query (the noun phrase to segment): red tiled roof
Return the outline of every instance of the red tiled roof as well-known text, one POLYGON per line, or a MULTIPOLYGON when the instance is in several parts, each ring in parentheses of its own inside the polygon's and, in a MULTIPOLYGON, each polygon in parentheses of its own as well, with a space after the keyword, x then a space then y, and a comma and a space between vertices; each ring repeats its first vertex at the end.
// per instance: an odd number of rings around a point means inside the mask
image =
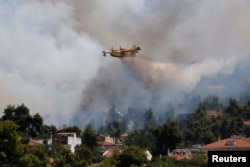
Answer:
POLYGON ((245 149, 250 149, 250 138, 230 137, 232 138, 229 138, 217 141, 213 143, 208 144, 202 147, 203 149, 208 150, 228 150, 245 149))
POLYGON ((100 142, 98 143, 102 146, 115 146, 115 144, 113 143, 107 142, 103 141, 105 142, 100 142))
POLYGON ((222 115, 222 112, 214 110, 208 110, 207 109, 206 114, 208 117, 213 117, 211 116, 217 117, 222 115))
POLYGON ((121 137, 126 138, 124 137, 128 137, 128 133, 123 133, 122 135, 121 133, 121 137))
POLYGON ((104 137, 105 139, 106 135, 102 134, 98 134, 99 137, 104 137))
POLYGON ((244 123, 246 126, 250 126, 250 121, 244 121, 244 123))
POLYGON ((38 146, 43 145, 41 142, 34 140, 30 140, 28 144, 30 146, 38 146))

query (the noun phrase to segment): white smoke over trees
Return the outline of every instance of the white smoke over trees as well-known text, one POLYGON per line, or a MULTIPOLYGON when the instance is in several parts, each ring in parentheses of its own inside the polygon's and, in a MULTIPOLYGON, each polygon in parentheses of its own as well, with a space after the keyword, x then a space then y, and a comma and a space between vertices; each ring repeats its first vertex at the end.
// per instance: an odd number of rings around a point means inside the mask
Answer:
POLYGON ((158 112, 165 112, 167 103, 183 100, 187 94, 205 95, 209 94, 238 95, 246 90, 242 85, 248 85, 249 47, 250 37, 249 26, 250 20, 249 1, 243 0, 238 1, 230 0, 213 1, 183 0, 151 1, 145 0, 128 0, 124 1, 110 0, 103 1, 93 0, 42 0, 38 1, 32 0, 23 1, 19 0, 8 1, 0 0, 0 30, 1 38, 0 52, 1 100, 0 105, 2 109, 8 104, 24 103, 34 112, 38 112, 45 117, 45 121, 57 124, 74 122, 76 117, 83 125, 98 117, 103 117, 111 106, 116 106, 117 110, 124 114, 130 107, 140 110, 151 107, 158 112), (131 47, 135 43, 143 49, 136 58, 122 60, 109 57, 105 58, 101 56, 102 50, 120 46, 131 47))
POLYGON ((45 121, 56 124, 67 123, 72 111, 76 107, 79 100, 84 83, 94 75, 99 63, 98 57, 101 46, 98 42, 87 33, 82 32, 80 33, 75 30, 75 24, 77 24, 73 17, 74 11, 73 7, 63 2, 52 3, 48 1, 44 2, 32 1, 16 1, 0 1, 0 32, 1 36, 0 43, 0 67, 1 85, 0 92, 1 100, 0 105, 2 109, 8 104, 18 104, 23 103, 31 109, 31 112, 38 112, 45 117, 45 121))

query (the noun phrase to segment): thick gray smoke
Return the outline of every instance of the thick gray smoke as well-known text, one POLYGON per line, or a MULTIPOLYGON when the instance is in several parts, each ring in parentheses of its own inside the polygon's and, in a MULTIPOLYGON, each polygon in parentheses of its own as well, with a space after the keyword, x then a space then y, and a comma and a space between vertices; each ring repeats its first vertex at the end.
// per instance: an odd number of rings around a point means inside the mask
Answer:
POLYGON ((19 104, 23 103, 30 108, 31 114, 40 113, 44 118, 45 122, 58 125, 69 122, 72 112, 77 108, 84 85, 95 73, 100 63, 99 58, 101 47, 98 41, 85 32, 78 32, 74 29, 78 22, 74 18, 74 7, 60 1, 53 3, 49 1, 45 1, 25 0, 27 1, 17 0, 9 1, 1 0, 0 3, 0 75, 1 82, 0 91, 0 107, 2 111, 9 104, 19 104))
POLYGON ((248 46, 250 35, 247 27, 250 20, 248 8, 250 5, 249 1, 200 1, 194 0, 178 1, 174 0, 162 1, 149 1, 143 0, 120 2, 113 0, 100 2, 98 1, 83 1, 75 3, 76 7, 76 17, 80 24, 79 30, 86 31, 99 39, 99 41, 109 49, 111 46, 118 47, 120 45, 128 47, 134 43, 142 47, 142 51, 135 59, 128 59, 118 60, 114 58, 107 58, 109 62, 105 60, 96 77, 87 84, 83 93, 83 100, 78 119, 82 122, 88 122, 91 120, 98 123, 105 119, 105 115, 111 106, 115 106, 118 111, 125 114, 128 108, 133 108, 137 110, 151 107, 157 113, 162 113, 167 111, 167 105, 171 103, 177 104, 185 102, 190 103, 185 95, 199 95, 202 97, 209 95, 216 95, 224 97, 231 96, 237 96, 243 91, 242 84, 247 84, 247 74, 235 80, 238 73, 246 72, 249 62, 248 56, 250 50, 248 46), (241 80, 241 86, 239 86, 238 79, 241 80), (242 62, 247 62, 243 68, 242 62))
POLYGON ((81 122, 82 126, 92 121, 99 122, 111 106, 115 106, 118 111, 124 114, 128 108, 142 109, 152 107, 157 113, 164 112, 168 103, 185 101, 185 94, 195 94, 204 96, 210 94, 237 95, 245 90, 242 85, 248 84, 249 73, 248 73, 250 46, 250 34, 248 26, 250 20, 249 1, 245 0, 236 1, 232 0, 207 0, 203 1, 195 0, 168 0, 164 1, 132 0, 121 1, 113 0, 100 1, 96 0, 42 0, 38 1, 32 0, 23 1, 19 0, 8 1, 0 0, 0 50, 1 100, 0 105, 2 109, 8 104, 19 104, 23 102, 30 108, 32 113, 38 112, 45 117, 46 122, 55 124, 72 123, 81 122), (120 46, 131 47, 135 43, 143 49, 135 58, 122 60, 114 58, 101 56, 102 50, 120 46))

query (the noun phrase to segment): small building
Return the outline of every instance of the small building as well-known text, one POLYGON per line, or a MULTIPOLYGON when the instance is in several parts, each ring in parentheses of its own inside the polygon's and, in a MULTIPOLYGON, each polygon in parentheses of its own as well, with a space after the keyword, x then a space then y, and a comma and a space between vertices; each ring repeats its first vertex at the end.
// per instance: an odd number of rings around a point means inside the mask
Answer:
POLYGON ((192 158, 192 154, 190 150, 188 149, 176 149, 172 151, 169 155, 169 156, 174 158, 178 160, 182 159, 186 159, 184 158, 188 159, 192 158))
POLYGON ((124 133, 120 135, 120 137, 126 139, 128 137, 128 133, 124 133))
POLYGON ((244 125, 249 126, 250 126, 250 120, 246 121, 244 121, 244 125))
POLYGON ((192 147, 190 149, 191 152, 194 153, 201 152, 202 151, 201 146, 201 144, 194 144, 196 145, 192 145, 192 147))
POLYGON ((206 116, 209 118, 215 117, 222 116, 222 112, 221 111, 211 110, 207 110, 206 112, 206 116))
POLYGON ((102 142, 98 142, 98 143, 100 146, 100 151, 101 153, 105 153, 106 151, 114 149, 116 146, 116 144, 114 143, 103 141, 102 142))
POLYGON ((245 150, 250 150, 250 138, 246 138, 243 136, 238 136, 234 135, 229 138, 221 140, 219 140, 215 142, 208 144, 202 147, 202 148, 205 152, 210 151, 238 151, 242 150, 247 151, 245 150))
POLYGON ((28 143, 29 146, 40 146, 44 145, 43 142, 43 140, 36 140, 30 139, 28 143))
POLYGON ((105 157, 109 157, 113 156, 114 153, 118 151, 119 152, 121 152, 121 149, 118 147, 114 147, 112 148, 111 148, 102 153, 103 156, 105 157))
POLYGON ((98 142, 99 140, 98 144, 100 145, 100 151, 103 155, 104 153, 107 154, 109 152, 113 152, 110 150, 112 150, 118 145, 115 142, 115 138, 101 134, 99 134, 98 137, 98 142))
POLYGON ((147 149, 146 152, 147 160, 150 161, 152 160, 152 155, 147 149))
POLYGON ((78 145, 81 145, 81 138, 76 137, 76 133, 70 132, 61 132, 63 133, 59 133, 57 134, 58 140, 58 142, 62 144, 67 148, 69 148, 72 153, 76 152, 75 151, 75 147, 78 145))

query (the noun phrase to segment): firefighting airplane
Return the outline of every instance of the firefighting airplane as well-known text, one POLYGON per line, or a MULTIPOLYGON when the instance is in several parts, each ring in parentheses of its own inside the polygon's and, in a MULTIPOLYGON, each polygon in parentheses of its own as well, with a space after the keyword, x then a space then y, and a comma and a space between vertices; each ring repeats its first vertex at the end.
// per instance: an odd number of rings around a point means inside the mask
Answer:
POLYGON ((113 48, 109 51, 103 51, 103 56, 107 56, 107 54, 109 54, 114 57, 120 57, 118 58, 127 57, 134 57, 136 56, 136 52, 137 53, 141 50, 139 46, 138 48, 135 44, 131 49, 121 48, 120 46, 120 49, 113 49, 113 48))

